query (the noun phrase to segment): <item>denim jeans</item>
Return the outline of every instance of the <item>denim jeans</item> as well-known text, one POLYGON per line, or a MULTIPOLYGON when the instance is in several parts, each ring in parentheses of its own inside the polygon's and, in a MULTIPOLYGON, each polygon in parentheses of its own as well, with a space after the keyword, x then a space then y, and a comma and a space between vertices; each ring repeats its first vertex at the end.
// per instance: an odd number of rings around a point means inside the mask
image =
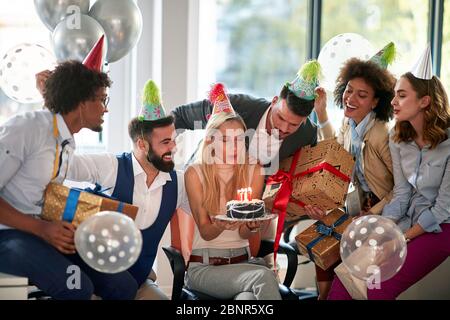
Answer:
POLYGON ((133 277, 126 271, 115 274, 109 274, 98 272, 87 265, 78 254, 64 255, 51 245, 40 238, 28 233, 13 229, 0 230, 0 272, 29 278, 29 283, 36 286, 54 299, 90 299, 93 293, 105 300, 134 299, 137 291, 137 284, 133 277), (68 280, 74 273, 69 266, 77 265, 80 269, 79 287, 72 288, 74 285, 68 285, 68 280))

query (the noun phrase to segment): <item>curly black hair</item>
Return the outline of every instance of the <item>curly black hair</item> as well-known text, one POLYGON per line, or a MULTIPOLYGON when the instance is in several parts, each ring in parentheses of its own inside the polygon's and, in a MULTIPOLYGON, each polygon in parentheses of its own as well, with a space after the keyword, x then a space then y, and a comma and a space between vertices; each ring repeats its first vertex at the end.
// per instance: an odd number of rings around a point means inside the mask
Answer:
POLYGON ((284 85, 280 93, 279 97, 282 99, 286 99, 287 105, 290 110, 295 114, 299 116, 306 117, 310 115, 314 107, 314 100, 308 100, 297 97, 292 91, 291 92, 287 86, 288 85, 284 85))
POLYGON ((174 117, 171 115, 157 120, 151 121, 140 120, 138 117, 133 118, 130 122, 128 126, 128 131, 129 135, 133 142, 133 143, 137 143, 138 138, 141 138, 143 134, 145 137, 149 137, 155 128, 165 127, 170 125, 174 123, 174 117))
POLYGON ((69 60, 58 65, 48 78, 45 84, 45 89, 44 96, 45 106, 52 112, 64 115, 69 113, 77 108, 79 104, 85 101, 94 100, 97 91, 101 88, 111 87, 111 81, 107 74, 105 73, 89 69, 80 62, 73 60, 69 60))
POLYGON ((362 78, 367 84, 371 86, 375 93, 375 98, 379 98, 377 105, 374 110, 377 119, 386 122, 393 118, 393 109, 391 102, 394 96, 394 90, 396 79, 388 70, 382 68, 374 62, 370 61, 364 61, 357 58, 350 58, 345 64, 340 71, 334 92, 334 102, 341 108, 343 108, 343 94, 349 81, 356 78, 362 78))

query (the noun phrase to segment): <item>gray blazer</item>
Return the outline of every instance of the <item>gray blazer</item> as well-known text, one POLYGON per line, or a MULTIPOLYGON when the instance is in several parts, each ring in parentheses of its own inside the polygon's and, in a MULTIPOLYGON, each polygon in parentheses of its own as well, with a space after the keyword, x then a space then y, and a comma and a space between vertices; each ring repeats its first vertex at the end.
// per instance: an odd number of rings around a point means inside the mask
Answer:
MULTIPOLYGON (((262 98, 257 98, 244 94, 228 94, 229 98, 232 105, 235 110, 243 119, 248 129, 256 129, 261 119, 265 112, 270 106, 270 102, 262 98)), ((185 129, 194 130, 194 121, 201 121, 202 128, 205 128, 207 121, 207 117, 212 111, 212 106, 208 99, 180 106, 175 109, 172 113, 175 118, 175 127, 178 129, 185 129)), ((297 131, 286 138, 282 143, 279 154, 281 160, 285 159, 293 154, 301 147, 309 145, 315 145, 317 142, 317 127, 308 118, 306 122, 297 131)))

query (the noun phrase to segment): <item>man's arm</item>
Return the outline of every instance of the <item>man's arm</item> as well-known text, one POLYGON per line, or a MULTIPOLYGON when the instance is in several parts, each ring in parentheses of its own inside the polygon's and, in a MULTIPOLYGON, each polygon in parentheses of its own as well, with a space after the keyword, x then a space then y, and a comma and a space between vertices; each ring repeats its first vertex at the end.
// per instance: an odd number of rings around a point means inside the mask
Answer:
POLYGON ((107 188, 115 186, 117 174, 118 162, 115 155, 107 153, 101 153, 99 154, 84 154, 82 155, 74 154, 71 159, 67 177, 68 180, 83 182, 88 182, 93 184, 97 183, 101 185, 102 187, 107 188))
POLYGON ((187 129, 192 130, 205 128, 208 118, 212 111, 212 107, 209 101, 205 99, 203 100, 180 106, 174 109, 172 113, 175 119, 175 125, 176 129, 187 129))
POLYGON ((75 248, 74 239, 75 227, 70 223, 63 221, 58 221, 48 222, 40 219, 36 219, 30 215, 24 214, 18 211, 2 198, 0 196, 0 224, 2 224, 34 235, 43 239, 60 251, 65 254, 73 254, 76 252, 75 248))

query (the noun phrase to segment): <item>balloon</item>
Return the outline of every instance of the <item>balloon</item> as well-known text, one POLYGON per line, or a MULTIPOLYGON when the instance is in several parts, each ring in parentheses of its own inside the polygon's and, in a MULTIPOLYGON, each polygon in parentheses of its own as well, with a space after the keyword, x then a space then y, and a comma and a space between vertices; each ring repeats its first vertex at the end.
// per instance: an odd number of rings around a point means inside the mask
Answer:
POLYGON ((110 63, 117 61, 123 57, 135 46, 139 39, 142 31, 143 21, 142 15, 139 8, 133 0, 97 0, 89 11, 89 15, 99 22, 105 31, 108 42, 108 46, 107 61, 110 63))
POLYGON ((324 78, 320 83, 320 85, 329 91, 334 91, 338 75, 343 65, 349 58, 356 57, 364 60, 368 60, 374 51, 372 44, 359 34, 351 33, 345 33, 336 36, 329 40, 322 48, 319 54, 318 60, 321 65, 324 78))
POLYGON ((349 272, 359 279, 370 280, 376 277, 380 283, 393 277, 401 268, 406 258, 407 248, 405 239, 399 227, 390 219, 376 215, 367 215, 359 218, 355 220, 347 227, 342 236, 340 247, 340 252, 342 260, 349 272))
POLYGON ((53 69, 56 63, 54 55, 48 50, 37 44, 23 43, 11 48, 3 57, 0 63, 0 86, 6 95, 12 99, 20 103, 35 103, 42 102, 43 98, 36 87, 35 74, 46 69, 53 69))
POLYGON ((142 235, 135 225, 133 220, 127 216, 118 212, 108 211, 103 211, 88 218, 79 225, 75 233, 75 245, 78 253, 85 262, 91 267, 99 272, 110 273, 117 273, 126 270, 136 262, 140 254, 142 247, 142 235))
MULTIPOLYGON (((78 18, 74 15, 68 16, 57 25, 52 35, 52 40, 54 51, 59 62, 72 59, 82 62, 99 39, 105 33, 101 25, 90 16, 81 14, 78 18), (75 27, 79 23, 79 28, 75 27)), ((108 49, 107 43, 105 42, 103 54, 103 60, 105 59, 108 49)))
POLYGON ((53 31, 59 22, 67 16, 71 14, 79 13, 83 14, 87 14, 89 10, 90 0, 34 0, 34 4, 38 15, 41 20, 46 26, 50 31, 53 31), (77 7, 70 7, 75 6, 77 7))

